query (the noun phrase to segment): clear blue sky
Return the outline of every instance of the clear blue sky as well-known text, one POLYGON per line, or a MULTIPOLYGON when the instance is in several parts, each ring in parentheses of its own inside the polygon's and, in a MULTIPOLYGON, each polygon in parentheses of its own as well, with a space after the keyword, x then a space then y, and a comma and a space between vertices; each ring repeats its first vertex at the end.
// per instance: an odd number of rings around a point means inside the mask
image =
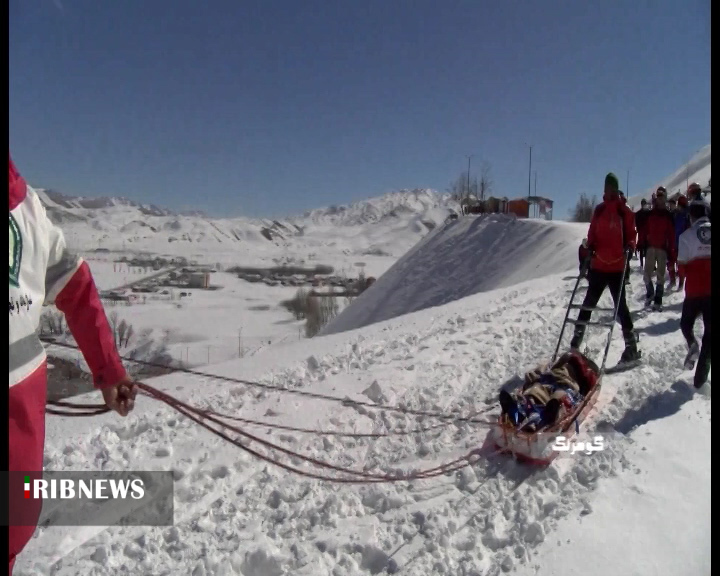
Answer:
POLYGON ((665 177, 710 140, 710 0, 498 1, 408 0, 10 0, 10 148, 17 166, 32 184, 77 195, 125 197, 172 208, 201 208, 213 215, 283 216, 322 206, 345 203, 401 188, 426 187, 444 190, 466 167, 468 154, 492 164, 496 193, 511 198, 528 194, 528 141, 533 147, 533 171, 538 170, 538 194, 556 199, 556 218, 564 218, 580 191, 601 194, 605 172, 616 171, 624 187, 629 168, 631 195, 665 177))

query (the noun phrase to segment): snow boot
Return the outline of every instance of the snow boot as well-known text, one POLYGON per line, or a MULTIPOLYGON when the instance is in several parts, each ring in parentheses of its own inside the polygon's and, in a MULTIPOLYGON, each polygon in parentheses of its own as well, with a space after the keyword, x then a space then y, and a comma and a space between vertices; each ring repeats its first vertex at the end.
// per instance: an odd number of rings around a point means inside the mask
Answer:
POLYGON ((511 394, 505 390, 501 390, 499 398, 502 411, 506 414, 511 422, 516 425, 520 422, 521 416, 518 404, 511 394))
POLYGON ((693 342, 689 347, 689 350, 684 361, 684 366, 685 370, 692 370, 694 367, 699 355, 699 346, 697 342, 693 342))
POLYGON ((652 283, 648 283, 647 285, 646 283, 646 290, 645 307, 649 307, 651 304, 655 296, 655 292, 654 287, 652 283))
POLYGON ((560 401, 556 398, 551 398, 546 404, 543 413, 543 417, 544 425, 549 426, 553 425, 557 420, 558 415, 561 407, 560 401))
POLYGON ((574 332, 570 345, 570 349, 573 351, 579 351, 580 346, 584 337, 584 326, 576 326, 574 332))
POLYGON ((696 389, 701 389, 706 383, 709 375, 711 364, 709 357, 698 363, 695 374, 694 379, 694 385, 696 389))
POLYGON ((658 283, 656 287, 653 301, 653 305, 652 307, 654 311, 662 311, 663 307, 663 301, 662 303, 664 292, 664 286, 658 283))
POLYGON ((622 354, 620 360, 620 364, 633 362, 639 360, 641 355, 637 347, 637 340, 635 332, 631 330, 632 331, 624 331, 623 335, 625 342, 625 349, 622 354))

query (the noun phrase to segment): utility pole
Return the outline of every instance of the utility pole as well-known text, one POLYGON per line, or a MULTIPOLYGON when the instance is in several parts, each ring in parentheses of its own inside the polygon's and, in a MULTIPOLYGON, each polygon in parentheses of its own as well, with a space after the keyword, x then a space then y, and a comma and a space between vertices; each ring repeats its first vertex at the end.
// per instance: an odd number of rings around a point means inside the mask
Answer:
POLYGON ((630 169, 627 170, 626 184, 625 197, 628 198, 629 198, 629 183, 630 169))
POLYGON ((472 155, 468 155, 470 156, 467 156, 468 160, 468 165, 467 186, 467 198, 469 204, 470 188, 470 171, 471 161, 472 155))
POLYGON ((528 201, 529 201, 531 194, 531 185, 532 163, 532 150, 533 146, 529 144, 527 144, 529 147, 529 163, 528 184, 528 201))

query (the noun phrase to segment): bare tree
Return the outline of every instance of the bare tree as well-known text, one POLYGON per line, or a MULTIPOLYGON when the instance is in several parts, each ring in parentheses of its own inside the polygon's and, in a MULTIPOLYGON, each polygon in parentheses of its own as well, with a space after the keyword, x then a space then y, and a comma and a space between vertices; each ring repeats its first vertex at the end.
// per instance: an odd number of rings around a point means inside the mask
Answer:
POLYGON ((335 297, 327 296, 322 297, 310 297, 308 301, 308 309, 305 329, 307 338, 317 335, 324 326, 338 315, 339 307, 335 297))
POLYGON ((285 307, 289 311, 290 311, 297 320, 301 320, 305 318, 310 307, 309 301, 310 297, 310 292, 304 288, 300 288, 292 299, 281 302, 281 305, 285 307))
POLYGON ((123 347, 124 342, 127 334, 128 326, 127 322, 123 318, 117 326, 117 336, 116 340, 118 341, 120 347, 123 347))
POLYGON ((455 201, 459 202, 464 198, 466 198, 470 195, 477 195, 478 187, 478 183, 477 178, 471 179, 469 189, 468 186, 468 174, 466 170, 465 172, 461 173, 455 181, 451 183, 447 190, 447 191, 455 201))
POLYGON ((597 205, 597 197, 593 196, 591 199, 586 193, 582 193, 579 198, 575 206, 571 211, 571 220, 575 222, 590 222, 596 205, 597 205))
POLYGON ((118 323, 118 314, 116 311, 112 311, 107 317, 113 334, 116 348, 118 345, 118 329, 117 331, 118 323))
POLYGON ((126 335, 125 343, 125 347, 127 347, 128 346, 130 341, 134 335, 134 330, 132 325, 128 325, 126 335))
POLYGON ((63 313, 59 311, 54 311, 52 308, 42 312, 40 324, 40 333, 44 335, 47 333, 51 335, 62 335, 66 332, 65 323, 65 318, 63 313))
POLYGON ((491 193, 493 189, 493 182, 491 174, 491 165, 487 162, 483 162, 480 177, 479 184, 476 183, 476 187, 479 188, 479 192, 478 197, 481 201, 485 199, 485 197, 491 193))

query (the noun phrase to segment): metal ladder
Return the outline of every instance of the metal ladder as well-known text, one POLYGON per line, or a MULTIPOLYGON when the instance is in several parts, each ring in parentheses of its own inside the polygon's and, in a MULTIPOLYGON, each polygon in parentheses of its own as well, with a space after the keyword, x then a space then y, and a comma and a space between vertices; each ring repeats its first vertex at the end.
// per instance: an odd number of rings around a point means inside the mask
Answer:
MULTIPOLYGON (((588 308, 574 302, 581 280, 586 277, 586 273, 588 272, 592 255, 588 255, 583 263, 581 271, 578 276, 568 304, 555 350, 552 359, 553 364, 557 359, 565 329, 568 324, 592 326, 601 326, 609 329, 603 356, 600 368, 599 377, 602 378, 606 368, 606 362, 617 318, 620 301, 619 297, 613 308, 600 307, 588 308), (570 318, 570 310, 589 310, 592 312, 613 312, 612 320, 608 321, 595 321, 581 322, 576 318, 570 318)), ((625 254, 626 265, 623 269, 621 281, 621 292, 624 288, 626 275, 628 270, 627 262, 630 257, 630 251, 626 249, 625 254)))

